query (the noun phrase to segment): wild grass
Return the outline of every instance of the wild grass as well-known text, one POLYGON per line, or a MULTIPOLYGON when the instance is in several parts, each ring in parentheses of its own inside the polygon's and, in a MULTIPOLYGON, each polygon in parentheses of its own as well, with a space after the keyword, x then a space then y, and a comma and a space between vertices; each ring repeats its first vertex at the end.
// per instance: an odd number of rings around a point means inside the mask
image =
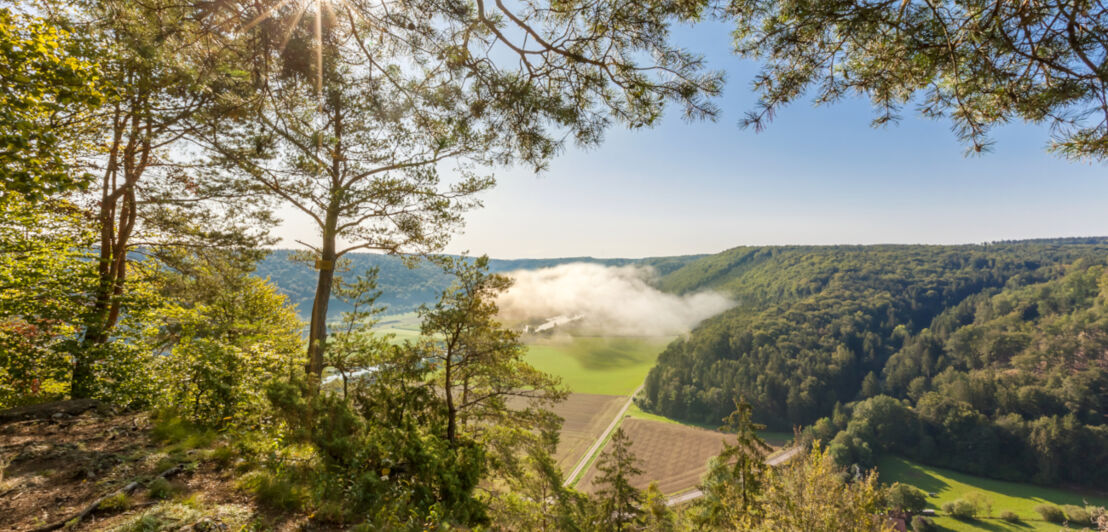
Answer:
POLYGON ((877 461, 881 481, 885 483, 900 482, 914 486, 929 494, 927 500, 929 508, 940 509, 945 504, 962 500, 987 502, 989 507, 987 516, 978 511, 976 518, 960 520, 949 516, 939 516, 934 522, 945 530, 962 531, 1058 531, 1061 525, 1049 523, 1036 511, 1036 507, 1045 505, 1062 508, 1068 505, 1083 507, 1087 505, 1098 506, 1108 506, 1108 498, 1101 496, 1033 485, 984 478, 920 464, 898 457, 887 456, 877 461), (1012 521, 1013 516, 1019 520, 1012 521))

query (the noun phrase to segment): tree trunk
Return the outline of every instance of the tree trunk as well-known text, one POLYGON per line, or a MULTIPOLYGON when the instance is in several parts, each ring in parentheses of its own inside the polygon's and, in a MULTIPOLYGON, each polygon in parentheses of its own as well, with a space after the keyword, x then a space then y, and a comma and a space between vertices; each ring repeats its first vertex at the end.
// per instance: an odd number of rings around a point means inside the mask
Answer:
POLYGON ((314 394, 318 392, 321 381, 327 332, 327 315, 330 296, 333 282, 336 257, 336 230, 338 217, 337 208, 331 208, 327 215, 323 232, 323 244, 318 265, 319 274, 309 329, 308 360, 306 368, 309 384, 309 393, 314 394))
POLYGON ((457 428, 456 423, 457 414, 453 400, 452 379, 452 362, 451 357, 452 353, 448 350, 446 354, 446 358, 444 368, 445 372, 444 379, 445 396, 448 413, 447 438, 450 445, 453 446, 455 442, 457 428))

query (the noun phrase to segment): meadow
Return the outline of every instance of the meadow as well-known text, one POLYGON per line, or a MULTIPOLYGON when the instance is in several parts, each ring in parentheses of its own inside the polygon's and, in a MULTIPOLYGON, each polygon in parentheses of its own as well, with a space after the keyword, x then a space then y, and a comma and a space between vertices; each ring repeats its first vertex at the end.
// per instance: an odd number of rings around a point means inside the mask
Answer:
POLYGON ((528 346, 527 361, 539 370, 560 377, 567 388, 573 393, 628 396, 640 386, 662 350, 671 341, 673 337, 571 337, 562 336, 549 338, 526 338, 528 346))
POLYGON ((1048 504, 1059 506, 1069 504, 1083 506, 1087 505, 1108 506, 1108 497, 1080 493, 1026 484, 977 477, 944 469, 927 466, 897 457, 887 456, 877 461, 881 481, 886 483, 899 482, 912 485, 925 492, 936 494, 927 498, 928 507, 938 509, 945 503, 957 500, 976 492, 985 496, 991 504, 991 515, 964 521, 944 516, 935 519, 936 524, 948 530, 963 531, 1058 531, 1062 526, 1043 521, 1034 508, 1039 505, 1048 504), (1019 523, 1009 523, 996 517, 1005 511, 1012 511, 1021 518, 1019 523))

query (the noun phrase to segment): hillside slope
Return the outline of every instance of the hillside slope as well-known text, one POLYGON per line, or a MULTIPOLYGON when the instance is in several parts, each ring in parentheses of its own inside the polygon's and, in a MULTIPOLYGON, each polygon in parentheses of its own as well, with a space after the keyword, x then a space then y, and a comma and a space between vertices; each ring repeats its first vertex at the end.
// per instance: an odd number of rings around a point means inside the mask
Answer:
MULTIPOLYGON (((1036 395, 1046 409, 1036 412, 989 408, 963 399, 942 407, 940 416, 966 408, 967 426, 960 435, 932 441, 953 446, 999 417, 1014 414, 1027 423, 1055 415, 1059 429, 1103 425, 1106 404, 1105 352, 1099 348, 1107 322, 1098 321, 1096 272, 1072 279, 1108 257, 1108 246, 1102 239, 1075 239, 958 246, 861 246, 738 248, 690 263, 661 280, 664 288, 679 292, 718 288, 739 299, 740 306, 703 323, 687 336, 669 345, 648 377, 640 404, 645 410, 690 421, 716 423, 733 409, 732 399, 741 396, 753 404, 757 418, 778 430, 809 425, 824 417, 839 421, 821 436, 828 439, 846 427, 851 415, 850 403, 885 393, 908 402, 910 408, 929 391, 940 389, 952 373, 969 374, 995 358, 1023 362, 994 367, 995 374, 1014 375, 1011 382, 995 382, 978 394, 995 399, 1009 386, 1030 386, 1022 393, 1036 395), (1001 298, 1004 320, 996 324, 992 313, 973 313, 993 297, 1001 298), (959 327, 985 320, 972 331, 956 332, 959 327), (969 415, 980 407, 981 420, 969 415), (1036 355, 1017 356, 1031 349, 1036 355), (1050 387, 1067 389, 1053 393, 1050 387)), ((1008 478, 1033 479, 1043 482, 1092 481, 1077 468, 1057 473, 1044 464, 1003 472, 1008 478)), ((854 452, 843 461, 867 462, 865 438, 856 445, 841 447, 854 452)), ((1099 429, 1091 430, 1081 445, 1100 445, 1099 429)), ((1028 427, 1013 438, 1029 445, 1032 429, 1028 427)), ((1035 460, 1041 453, 1027 451, 1020 458, 1035 460)))

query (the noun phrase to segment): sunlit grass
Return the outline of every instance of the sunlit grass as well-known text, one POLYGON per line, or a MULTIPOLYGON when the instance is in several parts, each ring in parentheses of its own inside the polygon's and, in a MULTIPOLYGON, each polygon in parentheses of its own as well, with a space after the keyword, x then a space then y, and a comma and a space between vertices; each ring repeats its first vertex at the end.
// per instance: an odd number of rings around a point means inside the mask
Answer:
POLYGON ((1001 531, 1060 530, 1062 526, 1044 522, 1034 508, 1040 504, 1049 504, 1060 506, 1068 504, 1079 505, 1108 506, 1108 498, 1040 486, 989 479, 923 465, 898 457, 884 457, 877 462, 881 481, 886 483, 899 482, 915 486, 926 493, 935 493, 935 497, 927 496, 928 507, 938 509, 945 503, 961 499, 975 492, 984 495, 991 504, 991 518, 984 516, 975 520, 963 521, 949 517, 938 517, 935 522, 949 530, 964 531, 980 531, 984 530, 1001 531), (1007 523, 996 517, 1005 511, 1012 511, 1021 518, 1020 523, 1007 523))
POLYGON ((528 346, 527 361, 539 370, 560 377, 572 393, 579 393, 614 395, 629 395, 642 384, 649 370, 653 367, 658 356, 673 337, 564 337, 557 339, 531 340, 528 346))

